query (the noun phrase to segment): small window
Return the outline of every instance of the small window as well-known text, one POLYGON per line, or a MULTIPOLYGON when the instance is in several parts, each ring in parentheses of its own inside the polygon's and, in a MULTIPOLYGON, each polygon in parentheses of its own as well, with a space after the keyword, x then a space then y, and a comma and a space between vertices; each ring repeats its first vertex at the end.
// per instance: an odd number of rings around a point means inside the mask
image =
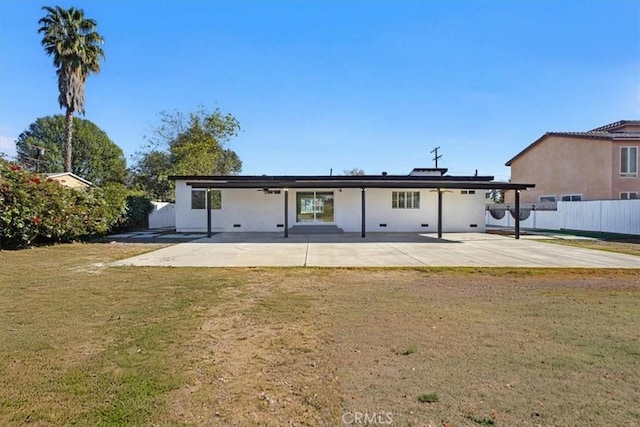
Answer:
POLYGON ((539 202, 556 202, 556 198, 555 195, 550 196, 548 195, 546 196, 540 196, 539 198, 539 202))
POLYGON ((621 147, 620 156, 620 177, 638 177, 638 147, 621 147))
MULTIPOLYGON (((191 209, 206 209, 206 190, 192 190, 191 197, 191 209)), ((221 190, 211 190, 211 209, 221 209, 221 190)))
POLYGON ((191 209, 205 209, 206 207, 206 191, 204 190, 192 190, 191 195, 191 209))
POLYGON ((635 192, 621 192, 620 195, 620 199, 623 200, 632 200, 639 199, 639 193, 635 192))
POLYGON ((562 201, 581 201, 582 199, 582 195, 580 194, 572 194, 568 195, 562 195, 561 198, 562 201))
POLYGON ((410 191, 406 192, 404 191, 398 192, 394 191, 392 194, 392 209, 420 209, 420 192, 416 192, 410 191))

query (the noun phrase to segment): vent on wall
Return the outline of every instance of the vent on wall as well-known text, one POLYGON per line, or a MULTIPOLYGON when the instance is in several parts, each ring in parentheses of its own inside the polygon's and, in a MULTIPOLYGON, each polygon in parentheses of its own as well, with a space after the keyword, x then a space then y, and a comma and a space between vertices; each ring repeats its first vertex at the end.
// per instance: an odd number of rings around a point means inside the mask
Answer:
POLYGON ((429 224, 423 224, 425 223, 421 224, 421 227, 429 227, 429 224))
POLYGON ((236 228, 240 228, 241 226, 241 224, 234 224, 233 227, 236 228))
POLYGON ((387 227, 387 224, 385 223, 381 223, 380 222, 379 227, 387 227))
POLYGON ((479 226, 476 224, 470 224, 470 227, 472 228, 476 228, 479 226))
POLYGON ((277 224, 276 227, 279 228, 284 228, 284 224, 277 224))

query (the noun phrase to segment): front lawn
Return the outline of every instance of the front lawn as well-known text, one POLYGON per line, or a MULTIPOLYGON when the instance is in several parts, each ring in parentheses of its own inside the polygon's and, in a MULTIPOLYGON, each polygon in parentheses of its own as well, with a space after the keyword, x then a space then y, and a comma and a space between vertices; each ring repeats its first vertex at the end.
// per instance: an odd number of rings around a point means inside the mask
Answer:
POLYGON ((357 420, 395 425, 640 425, 640 270, 448 269, 348 269, 292 268, 239 269, 108 267, 107 263, 158 247, 141 244, 68 244, 0 254, 0 425, 96 425, 354 425, 357 420))

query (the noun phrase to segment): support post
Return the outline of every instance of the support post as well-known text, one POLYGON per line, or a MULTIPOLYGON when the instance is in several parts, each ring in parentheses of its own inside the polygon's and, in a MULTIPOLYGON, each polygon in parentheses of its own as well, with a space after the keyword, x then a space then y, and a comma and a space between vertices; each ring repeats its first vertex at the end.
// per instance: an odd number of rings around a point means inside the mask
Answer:
POLYGON ((284 189, 284 237, 288 239, 288 193, 289 193, 288 189, 284 189))
POLYGON ((515 190, 515 239, 519 239, 520 237, 520 190, 515 190))
POLYGON ((361 237, 364 238, 366 237, 366 224, 365 209, 366 189, 363 187, 361 190, 361 237))
POLYGON ((211 198, 211 188, 207 188, 206 191, 206 199, 207 221, 207 237, 210 238, 212 237, 212 225, 211 198))
POLYGON ((442 198, 444 190, 439 188, 438 191, 438 239, 442 239, 442 198))

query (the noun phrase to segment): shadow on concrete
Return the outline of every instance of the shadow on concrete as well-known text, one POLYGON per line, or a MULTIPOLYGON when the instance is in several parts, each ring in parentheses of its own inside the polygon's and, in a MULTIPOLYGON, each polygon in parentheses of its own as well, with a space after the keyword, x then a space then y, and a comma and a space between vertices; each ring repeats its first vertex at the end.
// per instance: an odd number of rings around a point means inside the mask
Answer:
POLYGON ((218 233, 209 238, 202 238, 191 242, 204 243, 231 243, 235 244, 248 243, 320 243, 335 244, 382 243, 436 243, 440 244, 445 243, 461 243, 460 241, 448 239, 438 239, 436 234, 412 233, 382 233, 370 232, 363 238, 360 233, 322 234, 291 234, 285 238, 283 233, 241 232, 218 233))

